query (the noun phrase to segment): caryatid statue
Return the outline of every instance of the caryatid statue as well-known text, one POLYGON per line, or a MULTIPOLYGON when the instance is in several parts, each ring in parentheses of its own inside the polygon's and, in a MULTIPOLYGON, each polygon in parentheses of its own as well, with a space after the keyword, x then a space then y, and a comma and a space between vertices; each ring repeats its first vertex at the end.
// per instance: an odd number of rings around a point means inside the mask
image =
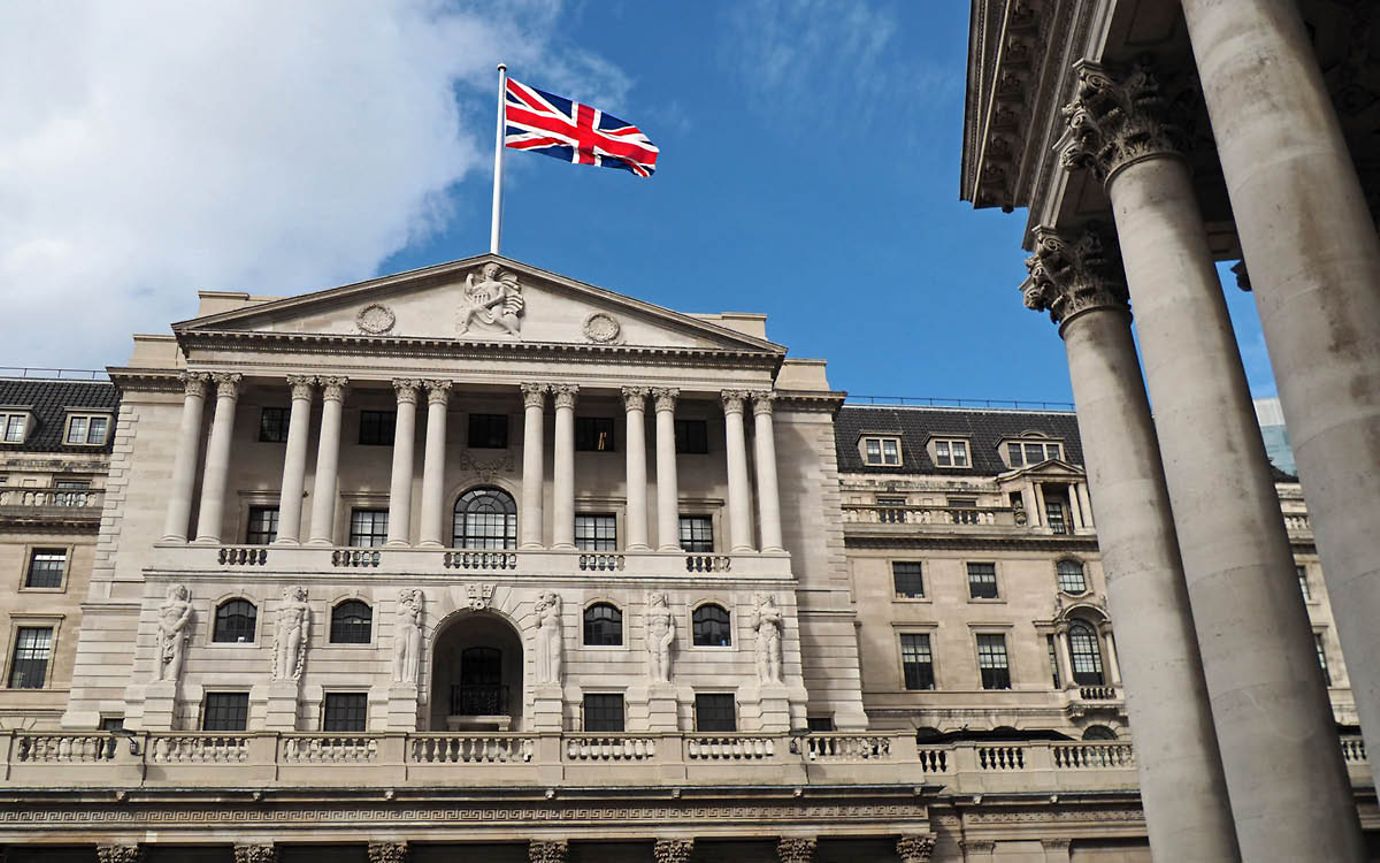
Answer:
POLYGON ((185 585, 178 584, 168 587, 166 599, 159 610, 157 639, 158 661, 155 679, 159 681, 169 680, 176 681, 180 679, 184 662, 190 624, 193 614, 189 590, 185 585))
POLYGON ((649 609, 647 613, 646 632, 646 647, 648 654, 649 677, 653 683, 668 683, 670 675, 670 649, 675 637, 675 627, 674 618, 668 606, 667 596, 663 593, 651 593, 649 597, 649 609))
POLYGON ((397 618, 393 644, 393 679, 395 683, 416 685, 418 677, 422 638, 423 595, 421 590, 414 588, 405 588, 400 591, 397 609, 397 618))
POLYGON ((563 658, 564 648, 561 615, 561 599, 557 594, 548 591, 541 594, 536 606, 538 618, 538 628, 536 636, 536 676, 539 683, 561 683, 563 674, 563 658))
POLYGON ((752 626, 756 633, 756 663, 759 680, 763 682, 781 683, 783 615, 773 594, 758 594, 756 605, 752 619, 752 626))
POLYGON ((292 586, 283 589, 283 602, 277 613, 275 629, 273 680, 299 680, 303 669, 310 628, 310 609, 307 602, 308 590, 301 586, 292 586))

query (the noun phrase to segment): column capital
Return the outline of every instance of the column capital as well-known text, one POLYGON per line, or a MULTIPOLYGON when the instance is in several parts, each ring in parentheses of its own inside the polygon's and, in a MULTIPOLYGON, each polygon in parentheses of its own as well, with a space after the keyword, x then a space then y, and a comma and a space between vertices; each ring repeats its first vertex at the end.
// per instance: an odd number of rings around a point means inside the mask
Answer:
POLYGON ((343 400, 345 388, 348 384, 348 379, 340 376, 322 376, 317 379, 322 388, 322 396, 324 401, 339 401, 343 400))
POLYGON ((817 842, 815 838, 782 838, 778 841, 777 850, 780 863, 813 863, 817 842))
POLYGON ((694 839, 657 839, 654 846, 654 863, 689 863, 694 845, 694 839))
POLYGON ((234 863, 276 863, 278 856, 277 847, 273 844, 235 844, 234 849, 234 863))
POLYGON ((574 384, 551 384, 550 389, 554 397, 554 406, 558 409, 565 408, 570 409, 574 407, 579 390, 579 386, 574 384))
POLYGON ((392 385, 395 390, 397 402, 401 404, 415 404, 417 400, 418 392, 421 382, 415 379, 397 378, 392 380, 392 385))
POLYGON ((143 858, 143 847, 137 844, 109 844, 105 845, 98 845, 96 849, 99 863, 140 863, 143 858))
POLYGON ((743 413, 746 401, 749 396, 748 391, 742 390, 722 390, 720 394, 725 413, 743 413))
POLYGON ((209 375, 216 385, 216 393, 218 398, 236 398, 238 394, 238 387, 244 376, 239 373, 219 372, 209 375))
POLYGON ((567 858, 568 844, 566 840, 532 840, 529 844, 529 863, 566 863, 567 858))
POLYGON ((369 863, 406 863, 408 855, 408 844, 404 842, 370 842, 367 847, 367 854, 369 863))
POLYGON ((673 412, 680 392, 678 388, 651 388, 651 394, 655 403, 655 408, 658 413, 664 411, 673 412))
POLYGON ((926 863, 930 860, 935 844, 935 836, 928 834, 919 834, 915 835, 904 835, 897 841, 897 854, 902 863, 926 863))
POLYGON ((774 402, 778 395, 773 391, 754 391, 750 393, 753 403, 753 410, 755 415, 769 415, 773 414, 774 408, 774 402))
POLYGON ((1035 229, 1035 250, 1025 263, 1030 274, 1022 286, 1025 306, 1036 311, 1048 311, 1051 321, 1063 328, 1074 316, 1095 309, 1104 309, 1129 312, 1129 299, 1125 282, 1115 251, 1105 251, 1100 231, 1093 225, 1075 235, 1062 234, 1051 228, 1040 226, 1035 229))
POLYGON ((291 374, 286 376, 286 381, 290 388, 292 400, 305 399, 309 401, 312 397, 312 390, 318 380, 312 375, 291 374))
POLYGON ((539 383, 524 383, 519 385, 523 396, 525 408, 540 408, 544 407, 545 401, 545 397, 550 388, 549 384, 539 383))
POLYGON ((426 388, 429 404, 448 404, 449 393, 453 385, 451 380, 430 379, 419 382, 426 388))
POLYGON ((210 374, 202 372, 183 372, 179 374, 179 379, 184 385, 184 391, 186 395, 204 396, 206 392, 207 384, 210 380, 210 374))
POLYGON ((645 402, 651 391, 648 387, 630 387, 623 387, 621 391, 625 407, 625 411, 641 411, 645 410, 645 402))
POLYGON ((1062 164, 1069 169, 1088 168, 1106 183, 1120 170, 1145 158, 1182 156, 1183 133, 1170 117, 1159 79, 1147 64, 1136 64, 1124 70, 1115 70, 1084 59, 1074 66, 1077 79, 1074 98, 1062 110, 1066 131, 1057 144, 1062 164))

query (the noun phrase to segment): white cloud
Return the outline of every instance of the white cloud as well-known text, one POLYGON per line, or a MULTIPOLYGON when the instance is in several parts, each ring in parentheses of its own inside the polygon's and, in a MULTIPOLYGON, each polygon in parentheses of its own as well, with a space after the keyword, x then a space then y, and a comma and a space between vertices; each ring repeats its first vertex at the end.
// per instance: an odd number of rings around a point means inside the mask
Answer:
POLYGON ((125 362, 131 331, 166 331, 166 323, 194 315, 196 289, 296 293, 369 276, 382 259, 439 226, 454 207, 454 186, 470 172, 487 168, 492 137, 494 65, 501 54, 511 65, 542 72, 542 84, 579 87, 579 95, 622 101, 628 78, 604 59, 555 44, 561 0, 511 0, 461 6, 432 0, 265 0, 234 2, 81 2, 15 3, 0 5, 0 212, 0 290, 7 318, 0 364, 94 366, 125 362))

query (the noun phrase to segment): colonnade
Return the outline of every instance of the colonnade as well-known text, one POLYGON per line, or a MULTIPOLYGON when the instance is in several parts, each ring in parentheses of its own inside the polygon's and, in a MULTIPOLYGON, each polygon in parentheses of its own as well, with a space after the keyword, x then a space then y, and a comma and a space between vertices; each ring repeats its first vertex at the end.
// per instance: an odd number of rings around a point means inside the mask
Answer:
MULTIPOLYGON (((623 387, 627 489, 626 550, 680 550, 679 502, 675 415, 680 392, 674 388, 623 387), (654 405, 657 514, 655 546, 648 534, 646 403, 650 396, 654 405)), ((163 541, 187 541, 207 390, 214 384, 216 398, 202 474, 195 542, 220 544, 235 417, 241 374, 188 372, 182 376, 185 386, 163 541)), ((322 402, 307 544, 334 546, 342 413, 348 381, 343 377, 290 375, 284 380, 292 396, 283 466, 276 545, 299 545, 314 391, 320 389, 322 402)), ((441 547, 449 544, 445 529, 446 420, 452 381, 394 379, 396 418, 391 468, 387 546, 411 547, 412 503, 418 401, 424 391, 427 403, 417 547, 441 547)), ((575 412, 580 386, 566 383, 524 383, 519 386, 524 405, 520 548, 544 549, 546 407, 549 395, 554 412, 551 549, 575 550, 575 412)), ((754 414, 757 523, 763 551, 782 552, 772 391, 725 390, 719 395, 724 409, 730 550, 735 553, 757 551, 744 414, 750 403, 754 414)))

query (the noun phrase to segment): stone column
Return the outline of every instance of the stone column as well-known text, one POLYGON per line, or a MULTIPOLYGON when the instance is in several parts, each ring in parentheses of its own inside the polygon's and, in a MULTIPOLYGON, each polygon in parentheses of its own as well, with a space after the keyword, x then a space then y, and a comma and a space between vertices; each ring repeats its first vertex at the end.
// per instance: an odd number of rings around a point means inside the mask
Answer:
POLYGON ((725 420, 726 440, 726 453, 731 550, 736 553, 753 551, 751 508, 751 493, 748 469, 744 420, 744 410, 747 393, 733 390, 726 390, 721 392, 725 420))
POLYGON ((773 405, 776 395, 769 391, 753 392, 755 461, 759 512, 759 526, 762 550, 770 552, 784 551, 781 526, 779 489, 774 432, 773 405))
POLYGON ((1114 635, 1109 621, 1104 621, 1099 627, 1099 631, 1102 637, 1105 650, 1104 663, 1109 684, 1113 686, 1121 686, 1122 682, 1120 674, 1114 635))
POLYGON ((693 852, 694 839, 657 839, 654 846, 654 863, 689 863, 693 852))
POLYGON ((1074 485, 1079 500, 1081 509, 1086 526, 1090 528, 1096 528, 1095 515, 1091 503, 1087 484, 1081 482, 1074 485))
POLYGON ((544 404, 549 385, 530 383, 521 385, 525 408, 522 489, 522 510, 520 517, 522 548, 543 548, 544 513, 543 509, 544 487, 544 404))
POLYGON ((1054 639, 1056 660, 1061 680, 1061 686, 1064 690, 1075 688, 1077 685, 1074 679, 1072 666, 1068 643, 1068 620, 1061 620, 1056 624, 1054 639))
POLYGON ((1196 639, 1159 451, 1132 337, 1125 288, 1116 269, 1106 258, 1098 235, 1089 231, 1071 242, 1047 229, 1036 230, 1036 254, 1026 263, 1032 273, 1023 288, 1027 307, 1049 311, 1065 342, 1089 484, 1095 495, 1094 506, 1111 613, 1128 652, 1124 668, 1128 714, 1137 743, 1137 768, 1153 854, 1166 861, 1234 861, 1239 857, 1196 639))
POLYGON ((184 384, 184 399, 177 439, 177 444, 168 494, 169 499, 162 542, 185 542, 188 536, 192 499, 199 448, 206 387, 210 375, 188 371, 180 376, 184 384))
POLYGON ((566 863, 568 851, 568 843, 564 840, 532 840, 529 844, 529 863, 566 863))
MULTIPOLYGON (((96 846, 98 863, 141 863, 144 857, 143 848, 140 844, 108 844, 96 846)), ((3 860, 3 850, 0 850, 0 860, 3 860)))
POLYGON ((322 389, 323 405, 312 496, 310 537, 309 544, 330 546, 334 544, 335 515, 342 408, 346 379, 342 377, 324 377, 319 379, 322 389))
POLYGON ((416 406, 419 384, 417 380, 396 379, 392 381, 396 396, 395 434, 392 457, 387 545, 404 547, 410 544, 411 505, 416 417, 416 406))
POLYGON ((680 390, 672 388, 654 388, 652 392, 656 414, 656 436, 658 549, 664 551, 680 551, 679 527, 677 458, 675 440, 675 406, 680 390))
POLYGON ((408 856, 408 842, 370 842, 367 847, 368 863, 406 863, 408 856))
POLYGON ((278 851, 276 845, 269 843, 265 844, 237 844, 233 845, 234 863, 275 863, 278 859, 278 851))
POLYGON ((207 450, 202 482, 202 493, 198 512, 196 542, 219 543, 221 539, 224 500, 229 470, 229 464, 239 384, 243 376, 236 373, 216 373, 211 376, 216 385, 216 405, 207 450))
POLYGON ((631 550, 648 550, 647 509, 647 471, 645 429, 645 404, 649 389, 640 387, 624 387, 622 391, 626 414, 626 433, 625 440, 626 462, 627 512, 626 518, 627 532, 626 549, 631 550))
POLYGON ((1293 576, 1294 563, 1268 461, 1187 164, 1178 151, 1179 134, 1164 111, 1159 82, 1146 66, 1115 74, 1091 64, 1081 64, 1075 100, 1064 112, 1072 120, 1062 156, 1066 166, 1087 166, 1105 181, 1115 216, 1164 466, 1238 836, 1245 859, 1365 859, 1360 827, 1324 681, 1313 651, 1307 612, 1293 576), (1280 727, 1289 727, 1289 746, 1280 746, 1280 727))
POLYGON ((553 469, 553 548, 564 549, 575 549, 574 536, 574 408, 579 386, 568 384, 554 384, 552 388, 555 413, 553 469))
POLYGON ((302 505, 305 492, 304 484, 313 391, 316 380, 313 376, 289 375, 287 379, 291 392, 291 405, 279 504, 278 531, 275 543, 295 546, 300 540, 302 517, 302 505))
MULTIPOLYGON (((1375 620, 1380 617, 1380 555, 1375 555, 1375 509, 1380 493, 1380 321, 1380 242, 1297 2, 1290 0, 1254 0, 1242 4, 1185 0, 1182 5, 1231 203, 1316 539, 1322 567, 1367 746, 1380 753, 1380 639, 1375 636, 1375 620)), ((1351 4, 1354 16, 1374 4, 1351 4)), ((1370 768, 1380 776, 1380 758, 1370 768)))
POLYGON ((446 380, 429 380, 423 382, 428 395, 428 408, 424 456, 419 533, 419 545, 423 547, 441 547, 445 545, 445 476, 448 397, 453 382, 446 380))
POLYGON ((778 841, 777 852, 780 863, 814 863, 817 841, 812 838, 782 838, 778 841))
POLYGON ((897 841, 897 855, 902 863, 929 863, 935 844, 935 836, 927 834, 904 835, 897 841))

